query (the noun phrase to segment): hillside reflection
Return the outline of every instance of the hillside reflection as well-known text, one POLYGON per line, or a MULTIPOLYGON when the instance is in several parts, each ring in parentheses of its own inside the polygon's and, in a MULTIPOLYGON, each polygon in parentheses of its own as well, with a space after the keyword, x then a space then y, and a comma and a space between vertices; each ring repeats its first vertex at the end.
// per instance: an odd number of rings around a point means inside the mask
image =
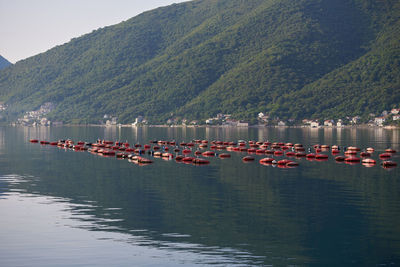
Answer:
POLYGON ((400 218, 399 169, 388 172, 378 166, 368 169, 361 166, 339 165, 333 161, 319 163, 302 160, 300 168, 287 170, 253 164, 242 164, 240 155, 234 154, 230 160, 211 159, 211 165, 199 167, 158 160, 152 166, 139 167, 125 160, 99 157, 86 152, 82 153, 30 144, 26 140, 35 137, 55 140, 67 137, 77 140, 95 140, 99 137, 143 143, 153 139, 186 140, 201 138, 224 140, 250 139, 279 140, 301 142, 306 145, 321 143, 355 144, 362 147, 372 143, 378 151, 390 146, 399 150, 399 132, 363 129, 355 133, 353 129, 278 129, 174 128, 97 128, 61 127, 57 128, 21 128, 3 129, 4 138, 9 141, 1 149, 8 157, 1 157, 0 166, 4 173, 20 173, 24 182, 7 183, 7 191, 20 190, 31 194, 67 199, 72 219, 83 222, 79 227, 92 231, 118 232, 140 238, 134 241, 136 245, 187 251, 210 255, 222 255, 234 262, 253 265, 268 264, 285 265, 340 264, 354 262, 362 265, 379 264, 399 258, 400 231, 396 224, 400 218), (365 243, 365 236, 374 241, 373 247, 365 243), (340 258, 332 253, 333 249, 340 250, 340 258), (14 161, 22 157, 28 160, 14 161))

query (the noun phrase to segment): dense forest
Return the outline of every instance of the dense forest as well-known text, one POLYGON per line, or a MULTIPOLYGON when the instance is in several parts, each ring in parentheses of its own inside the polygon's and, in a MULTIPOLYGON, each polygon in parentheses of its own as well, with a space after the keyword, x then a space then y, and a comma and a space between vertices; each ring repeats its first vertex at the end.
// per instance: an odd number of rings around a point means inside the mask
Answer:
POLYGON ((53 102, 57 108, 49 114, 49 118, 70 123, 96 123, 106 114, 117 116, 120 123, 131 123, 139 115, 145 116, 151 123, 162 123, 171 118, 204 119, 219 113, 231 114, 236 119, 254 119, 260 111, 284 119, 300 119, 305 118, 336 119, 345 116, 366 116, 370 113, 378 113, 400 105, 400 2, 396 0, 196 0, 152 10, 116 25, 99 29, 51 49, 46 52, 18 62, 12 66, 0 71, 0 101, 8 105, 7 118, 19 117, 23 112, 36 109, 45 102, 53 102))
POLYGON ((2 69, 12 64, 6 59, 0 55, 0 69, 2 69))

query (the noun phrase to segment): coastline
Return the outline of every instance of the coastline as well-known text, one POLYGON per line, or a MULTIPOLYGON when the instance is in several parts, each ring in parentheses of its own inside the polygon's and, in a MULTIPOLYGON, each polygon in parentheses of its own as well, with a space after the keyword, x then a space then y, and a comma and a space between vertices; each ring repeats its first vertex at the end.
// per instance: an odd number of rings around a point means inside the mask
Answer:
MULTIPOLYGON (((134 126, 130 124, 105 125, 99 124, 62 124, 64 125, 45 126, 39 125, 35 126, 22 126, 24 127, 60 127, 64 126, 69 127, 77 127, 75 126, 84 127, 102 127, 106 128, 110 127, 119 128, 138 128, 142 127, 159 128, 236 128, 240 129, 251 128, 299 128, 322 129, 348 129, 355 128, 364 129, 362 128, 400 129, 400 126, 396 126, 390 125, 386 126, 382 126, 372 125, 374 126, 364 124, 360 125, 355 125, 333 126, 324 126, 312 127, 305 125, 284 126, 270 125, 258 125, 242 126, 220 125, 136 125, 134 126)), ((13 126, 21 126, 23 125, 10 125, 13 126)))

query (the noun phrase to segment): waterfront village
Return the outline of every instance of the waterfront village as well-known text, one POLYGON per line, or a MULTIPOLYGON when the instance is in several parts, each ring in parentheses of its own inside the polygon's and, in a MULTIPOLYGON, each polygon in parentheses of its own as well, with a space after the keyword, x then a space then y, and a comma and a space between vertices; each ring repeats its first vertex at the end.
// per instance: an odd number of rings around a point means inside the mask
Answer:
MULTIPOLYGON (((204 121, 170 118, 165 122, 164 126, 196 126, 205 125, 241 127, 258 126, 299 126, 316 128, 319 127, 341 127, 361 125, 376 126, 400 126, 400 108, 394 108, 389 111, 383 111, 380 115, 373 114, 369 114, 368 122, 362 121, 360 116, 348 117, 337 119, 327 119, 323 120, 309 119, 304 119, 300 122, 292 119, 284 120, 277 118, 272 118, 267 114, 262 112, 258 113, 258 116, 250 121, 242 121, 233 119, 231 115, 227 114, 217 114, 214 118, 209 118, 204 121)), ((45 116, 55 109, 55 104, 47 101, 36 110, 26 112, 23 117, 19 118, 13 125, 33 126, 58 126, 63 125, 63 122, 57 121, 51 121, 45 116)), ((138 116, 133 123, 126 125, 122 125, 118 122, 118 118, 109 114, 105 114, 98 125, 111 126, 134 126, 150 125, 149 121, 142 116, 138 116)), ((7 110, 7 105, 0 103, 0 118, 2 118, 1 113, 7 110)))

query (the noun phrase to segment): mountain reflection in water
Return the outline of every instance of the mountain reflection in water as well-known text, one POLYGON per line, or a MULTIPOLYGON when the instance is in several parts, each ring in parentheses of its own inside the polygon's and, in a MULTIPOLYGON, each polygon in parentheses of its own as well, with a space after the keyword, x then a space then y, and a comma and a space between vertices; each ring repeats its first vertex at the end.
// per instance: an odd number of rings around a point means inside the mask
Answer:
POLYGON ((378 165, 369 169, 361 165, 338 164, 332 160, 325 162, 300 161, 300 167, 293 169, 280 169, 255 163, 245 164, 241 162, 242 154, 232 154, 232 158, 225 160, 211 157, 209 165, 200 167, 156 159, 153 165, 141 167, 127 161, 101 157, 85 152, 80 153, 48 146, 29 144, 28 139, 53 140, 68 138, 75 140, 94 141, 100 138, 143 144, 155 139, 186 141, 198 138, 212 140, 262 140, 299 142, 307 146, 318 143, 323 144, 356 145, 360 147, 374 146, 377 152, 390 146, 399 151, 399 130, 349 129, 282 129, 160 128, 112 128, 90 127, 23 128, 5 127, 0 129, 0 206, 5 215, 0 220, 0 236, 6 240, 0 248, 0 256, 13 266, 31 262, 35 265, 125 265, 212 265, 367 265, 400 263, 400 232, 396 222, 400 220, 399 167, 388 171, 378 165))

